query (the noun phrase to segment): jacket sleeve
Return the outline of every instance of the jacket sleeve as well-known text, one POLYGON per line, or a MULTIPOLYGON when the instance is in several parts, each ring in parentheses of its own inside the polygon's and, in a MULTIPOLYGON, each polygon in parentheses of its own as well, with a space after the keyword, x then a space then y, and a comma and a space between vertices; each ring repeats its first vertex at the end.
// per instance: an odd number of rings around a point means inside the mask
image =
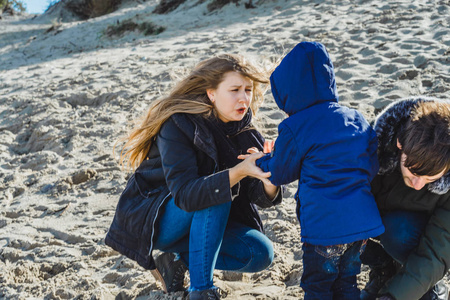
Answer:
POLYGON ((191 138, 184 134, 170 118, 162 127, 156 141, 160 152, 165 179, 176 205, 182 209, 189 212, 204 209, 208 207, 228 202, 232 200, 228 170, 216 173, 206 176, 200 176, 199 174, 196 149, 191 138))
POLYGON ((450 227, 450 198, 448 196, 444 206, 437 207, 430 219, 421 238, 418 247, 408 257, 407 261, 401 270, 390 280, 382 291, 384 293, 388 293, 395 297, 396 300, 403 300, 418 299, 430 289, 435 283, 443 278, 450 266, 450 227))
POLYGON ((292 182, 300 178, 301 162, 302 158, 296 143, 295 138, 290 128, 285 125, 282 122, 279 126, 279 135, 275 142, 275 144, 273 152, 264 156, 256 161, 257 166, 266 172, 270 171, 271 175, 270 180, 273 184, 278 186, 292 182))
POLYGON ((371 167, 370 171, 371 179, 373 179, 377 174, 379 170, 379 164, 377 152, 378 146, 378 142, 376 134, 374 130, 370 128, 370 138, 368 151, 370 156, 370 161, 371 167))
POLYGON ((264 190, 263 182, 257 179, 251 179, 250 187, 249 189, 248 196, 252 203, 256 204, 257 205, 262 208, 267 208, 281 203, 283 195, 284 186, 281 186, 276 196, 272 199, 268 198, 264 190))

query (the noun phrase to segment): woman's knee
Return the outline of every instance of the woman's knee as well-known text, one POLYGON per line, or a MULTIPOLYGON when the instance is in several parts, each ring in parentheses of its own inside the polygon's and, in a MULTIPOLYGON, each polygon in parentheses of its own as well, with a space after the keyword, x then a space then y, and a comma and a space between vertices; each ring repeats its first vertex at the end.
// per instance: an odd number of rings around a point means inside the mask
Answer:
POLYGON ((272 242, 262 233, 258 232, 258 236, 254 238, 249 241, 250 257, 249 263, 246 268, 248 268, 247 272, 256 272, 261 271, 267 268, 272 264, 274 257, 274 251, 272 242))
POLYGON ((204 209, 196 211, 193 212, 195 217, 203 218, 207 217, 208 218, 213 218, 211 219, 215 221, 222 222, 227 221, 229 216, 231 206, 231 202, 228 202, 224 203, 208 207, 204 209))

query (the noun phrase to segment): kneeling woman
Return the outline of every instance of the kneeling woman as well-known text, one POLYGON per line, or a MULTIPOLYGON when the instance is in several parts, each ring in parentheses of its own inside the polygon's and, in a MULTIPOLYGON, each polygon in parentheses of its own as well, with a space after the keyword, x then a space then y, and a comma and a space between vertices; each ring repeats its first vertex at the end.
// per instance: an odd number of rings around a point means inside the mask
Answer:
POLYGON ((168 96, 157 101, 151 106, 141 125, 132 131, 123 149, 121 161, 127 160, 131 167, 137 166, 118 202, 115 216, 106 238, 106 244, 150 270, 155 277, 161 281, 166 292, 182 291, 185 272, 189 267, 190 279, 188 299, 220 299, 220 292, 213 284, 213 269, 247 272, 256 272, 267 268, 273 260, 273 247, 271 241, 264 235, 261 220, 255 205, 265 208, 281 202, 281 191, 267 179, 270 175, 256 167, 254 161, 262 156, 264 141, 261 135, 252 125, 252 114, 256 112, 263 99, 262 84, 268 84, 267 75, 242 57, 235 55, 221 55, 199 63, 186 78, 177 84, 168 96), (162 250, 162 254, 153 260, 152 253, 154 249, 162 250), (257 152, 240 161, 238 155, 257 152))

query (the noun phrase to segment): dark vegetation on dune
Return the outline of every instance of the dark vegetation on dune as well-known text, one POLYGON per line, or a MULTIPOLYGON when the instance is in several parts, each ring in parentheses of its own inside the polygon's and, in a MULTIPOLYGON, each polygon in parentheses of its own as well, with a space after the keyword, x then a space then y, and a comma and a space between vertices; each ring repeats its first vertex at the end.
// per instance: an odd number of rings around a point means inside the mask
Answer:
MULTIPOLYGON (((122 0, 71 0, 69 1, 65 1, 65 5, 68 10, 72 12, 83 20, 100 16, 111 13, 117 9, 120 4, 121 4, 122 0)), ((64 0, 60 1, 63 2, 64 0)))
POLYGON ((157 35, 164 31, 166 28, 155 24, 151 22, 147 22, 137 23, 130 19, 128 19, 121 22, 117 21, 117 24, 108 26, 105 33, 108 37, 119 36, 123 35, 125 32, 138 30, 147 36, 150 35, 157 35))
MULTIPOLYGON (((121 4, 122 0, 59 0, 50 1, 49 8, 56 5, 60 5, 62 6, 83 20, 96 17, 110 13, 116 10, 120 4, 121 4)), ((26 9, 26 5, 20 0, 0 0, 0 13, 7 13, 11 15, 18 13, 24 12, 26 9)))
MULTIPOLYGON (((212 0, 207 6, 208 11, 211 12, 220 9, 226 5, 232 3, 236 5, 241 5, 241 1, 247 9, 251 8, 255 8, 251 0, 244 1, 240 0, 212 0)), ((178 8, 182 4, 186 2, 186 0, 161 0, 160 2, 154 10, 153 13, 160 14, 165 14, 170 12, 178 8)), ((202 4, 208 0, 198 0, 195 5, 202 4)))
POLYGON ((22 1, 18 0, 0 0, 0 14, 6 13, 12 15, 13 15, 18 12, 22 12, 25 11, 26 7, 22 1))
MULTIPOLYGON (((116 11, 122 2, 128 0, 54 0, 49 2, 49 6, 47 10, 54 6, 62 6, 82 20, 98 17, 116 11)), ((209 12, 212 12, 220 9, 226 5, 232 3, 238 6, 242 2, 246 8, 255 8, 251 0, 198 0, 194 4, 194 6, 209 1, 207 8, 209 12)), ((0 14, 5 13, 12 15, 26 11, 26 5, 20 0, 0 0, 0 14)), ((161 0, 152 12, 156 14, 166 14, 175 10, 183 3, 187 2, 187 0, 161 0)))

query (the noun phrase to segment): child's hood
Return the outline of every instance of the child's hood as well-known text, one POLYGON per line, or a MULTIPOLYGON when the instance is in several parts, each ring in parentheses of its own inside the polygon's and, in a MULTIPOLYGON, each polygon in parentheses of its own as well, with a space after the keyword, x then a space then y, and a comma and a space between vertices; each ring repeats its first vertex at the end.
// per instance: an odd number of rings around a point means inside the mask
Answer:
POLYGON ((295 46, 295 48, 289 52, 272 74, 270 78, 272 93, 278 106, 290 116, 312 105, 324 102, 338 102, 338 95, 336 87, 334 69, 328 53, 322 44, 315 42, 302 42, 295 46))

